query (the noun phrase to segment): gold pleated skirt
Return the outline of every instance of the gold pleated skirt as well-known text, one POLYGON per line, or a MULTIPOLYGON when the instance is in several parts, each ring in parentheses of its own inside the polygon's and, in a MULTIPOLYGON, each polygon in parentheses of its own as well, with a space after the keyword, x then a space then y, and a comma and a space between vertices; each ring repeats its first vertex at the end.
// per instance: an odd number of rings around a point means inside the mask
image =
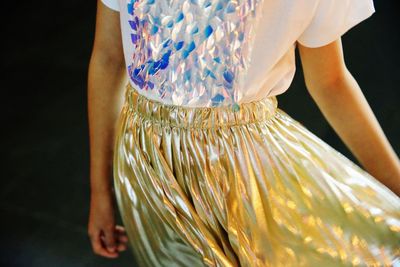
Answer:
POLYGON ((114 183, 117 202, 133 253, 138 265, 142 267, 201 266, 329 267, 346 266, 400 266, 400 198, 381 183, 343 155, 331 147, 278 107, 276 96, 248 103, 243 103, 236 109, 230 106, 218 107, 186 107, 164 104, 141 95, 128 84, 126 88, 125 102, 119 118, 114 152, 114 183))

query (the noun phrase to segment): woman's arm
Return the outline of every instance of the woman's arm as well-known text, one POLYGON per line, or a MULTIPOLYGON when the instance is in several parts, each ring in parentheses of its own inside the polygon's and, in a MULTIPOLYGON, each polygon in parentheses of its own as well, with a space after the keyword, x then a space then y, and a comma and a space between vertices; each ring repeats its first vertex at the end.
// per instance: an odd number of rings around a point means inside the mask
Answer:
POLYGON ((124 243, 126 239, 122 226, 115 226, 112 187, 112 164, 114 135, 117 119, 123 103, 123 90, 126 79, 126 72, 122 46, 119 13, 111 10, 98 0, 96 22, 95 39, 89 65, 88 76, 88 111, 90 146, 90 176, 91 194, 90 213, 88 230, 94 252, 100 255, 113 258, 118 256, 118 252, 124 249, 123 243, 118 249, 118 241, 124 243), (117 240, 119 235, 122 240, 117 240))
POLYGON ((97 13, 95 37, 92 53, 90 60, 88 74, 88 110, 90 137, 91 167, 92 172, 91 181, 91 185, 94 192, 107 192, 110 188, 110 171, 112 166, 111 157, 113 146, 114 131, 116 124, 118 114, 122 106, 123 89, 126 77, 126 72, 121 41, 121 36, 118 12, 113 11, 99 1, 98 6, 97 13))
POLYGON ((308 48, 298 43, 299 50, 307 89, 324 116, 342 140, 368 172, 388 187, 400 197, 400 162, 369 105, 358 84, 345 65, 342 47, 341 38, 325 46, 317 48, 308 48))

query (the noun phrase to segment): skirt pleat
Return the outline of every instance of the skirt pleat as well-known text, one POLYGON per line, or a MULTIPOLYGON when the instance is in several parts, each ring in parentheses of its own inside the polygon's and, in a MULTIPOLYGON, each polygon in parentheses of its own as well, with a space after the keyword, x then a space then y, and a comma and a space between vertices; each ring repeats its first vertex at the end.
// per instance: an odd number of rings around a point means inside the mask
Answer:
POLYGON ((251 266, 280 267, 303 266, 307 267, 324 266, 395 266, 400 263, 400 198, 364 170, 316 136, 278 107, 276 96, 240 105, 238 110, 231 107, 184 107, 164 104, 144 97, 128 84, 126 88, 125 102, 118 121, 114 155, 114 183, 118 206, 136 260, 139 266, 159 267, 164 266, 251 266))

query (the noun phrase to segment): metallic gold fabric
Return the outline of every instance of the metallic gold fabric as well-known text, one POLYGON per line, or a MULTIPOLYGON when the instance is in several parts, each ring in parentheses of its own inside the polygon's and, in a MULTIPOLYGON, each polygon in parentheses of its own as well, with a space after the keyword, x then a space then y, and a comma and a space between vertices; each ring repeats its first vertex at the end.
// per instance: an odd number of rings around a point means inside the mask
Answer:
POLYGON ((128 85, 126 89, 126 101, 119 119, 116 138, 114 158, 114 182, 117 201, 130 241, 134 255, 140 266, 225 266, 317 267, 358 266, 395 266, 400 258, 400 198, 373 177, 309 131, 277 106, 277 100, 275 96, 237 106, 207 107, 193 108, 164 104, 144 97, 128 85))

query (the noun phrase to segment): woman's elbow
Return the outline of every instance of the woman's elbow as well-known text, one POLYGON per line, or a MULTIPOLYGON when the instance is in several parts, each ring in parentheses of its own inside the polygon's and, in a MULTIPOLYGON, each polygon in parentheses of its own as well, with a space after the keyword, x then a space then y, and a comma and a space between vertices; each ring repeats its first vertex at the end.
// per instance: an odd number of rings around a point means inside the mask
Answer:
POLYGON ((127 67, 125 62, 123 53, 119 51, 110 51, 109 49, 105 48, 97 47, 95 46, 92 52, 92 54, 90 60, 90 64, 95 64, 99 67, 104 68, 111 68, 115 70, 123 70, 127 67))
POLYGON ((346 83, 351 75, 352 75, 349 70, 345 67, 341 69, 333 71, 328 75, 318 76, 320 75, 313 75, 313 77, 305 77, 305 82, 306 88, 310 91, 314 91, 319 90, 317 91, 326 90, 332 90, 337 89, 342 87, 342 85, 346 83))
POLYGON ((326 88, 335 88, 349 77, 349 72, 345 63, 342 49, 341 38, 324 46, 316 48, 310 48, 299 45, 299 50, 303 69, 305 84, 309 90, 320 90, 326 88))

